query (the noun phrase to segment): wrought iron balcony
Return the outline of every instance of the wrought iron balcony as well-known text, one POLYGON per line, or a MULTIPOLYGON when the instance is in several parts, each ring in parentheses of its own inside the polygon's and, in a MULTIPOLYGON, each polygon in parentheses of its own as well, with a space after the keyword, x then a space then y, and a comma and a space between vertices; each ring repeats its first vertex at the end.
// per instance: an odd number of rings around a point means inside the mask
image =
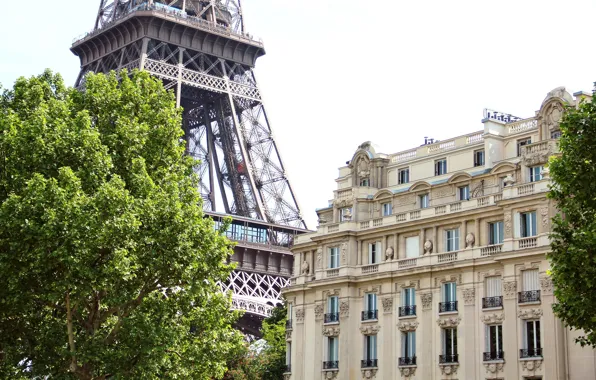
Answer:
POLYGON ((378 317, 378 310, 368 310, 362 312, 362 321, 371 320, 376 320, 378 317))
POLYGON ((339 322, 339 313, 328 313, 324 314, 324 323, 330 323, 339 322))
POLYGON ((289 364, 288 363, 285 367, 285 373, 291 373, 291 365, 289 364))
POLYGON ((338 369, 339 367, 339 361, 324 361, 323 364, 323 369, 338 369))
POLYGON ((290 319, 291 320, 286 320, 286 329, 288 330, 292 329, 292 320, 290 319))
POLYGON ((525 291, 519 292, 519 296, 518 301, 519 303, 540 302, 540 290, 534 290, 530 291, 525 291))
POLYGON ((403 306, 399 308, 399 317, 410 316, 415 316, 416 314, 416 305, 412 305, 408 306, 403 306))
POLYGON ((457 305, 457 301, 452 301, 448 302, 440 302, 439 305, 439 311, 440 313, 447 312, 453 312, 458 310, 457 305))
POLYGON ((366 368, 377 367, 378 365, 378 359, 367 359, 361 361, 361 366, 362 368, 366 368))
POLYGON ((529 348, 527 349, 521 349, 520 352, 520 358, 525 358, 542 357, 542 348, 529 348))
POLYGON ((458 355, 456 354, 454 355, 440 355, 439 358, 439 363, 441 364, 458 363, 458 355))
POLYGON ((482 299, 482 307, 485 308, 493 308, 502 307, 503 305, 503 298, 502 296, 499 296, 495 297, 486 297, 482 299))
POLYGON ((412 356, 410 357, 400 357, 399 360, 399 366, 409 366, 416 365, 416 356, 412 356))
POLYGON ((504 352, 502 351, 493 351, 489 352, 484 352, 483 355, 483 361, 491 361, 504 360, 504 352))

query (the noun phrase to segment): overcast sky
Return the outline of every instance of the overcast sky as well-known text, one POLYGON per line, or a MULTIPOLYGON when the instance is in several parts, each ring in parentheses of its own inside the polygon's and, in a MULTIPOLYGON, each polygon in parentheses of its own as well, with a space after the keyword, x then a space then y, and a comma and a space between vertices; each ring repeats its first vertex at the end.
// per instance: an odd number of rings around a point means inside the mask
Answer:
MULTIPOLYGON (((383 153, 392 153, 423 144, 423 136, 444 139, 481 129, 482 110, 486 107, 524 117, 533 116, 549 90, 564 85, 569 92, 590 91, 596 78, 593 27, 596 4, 593 0, 452 0, 403 1, 399 0, 242 0, 248 32, 264 39, 267 54, 258 61, 256 71, 274 133, 308 226, 313 229, 316 224, 315 208, 326 206, 334 191, 337 168, 350 159, 359 144, 369 140, 381 146, 383 153)), ((68 51, 73 38, 92 29, 100 0, 85 0, 48 5, 46 0, 23 1, 3 2, 0 14, 0 83, 9 88, 17 77, 35 75, 48 68, 61 73, 69 84, 73 84, 79 69, 79 60, 68 51)))

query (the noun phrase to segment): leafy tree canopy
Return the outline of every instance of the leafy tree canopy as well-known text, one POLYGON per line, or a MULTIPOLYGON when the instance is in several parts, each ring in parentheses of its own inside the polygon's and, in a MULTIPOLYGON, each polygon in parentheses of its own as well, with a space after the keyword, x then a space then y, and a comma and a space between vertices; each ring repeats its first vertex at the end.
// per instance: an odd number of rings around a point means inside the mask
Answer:
POLYGON ((48 71, 31 79, 18 79, 13 88, 0 96, 0 378, 147 379, 210 379, 224 376, 227 356, 241 345, 241 336, 230 326, 237 316, 229 310, 231 301, 219 292, 215 282, 226 278, 231 268, 223 263, 231 251, 230 244, 203 214, 192 159, 184 154, 181 114, 171 93, 166 92, 161 83, 143 72, 87 76, 84 93, 64 86, 62 78, 48 71))
POLYGON ((553 220, 552 251, 549 255, 552 279, 555 287, 555 295, 558 302, 554 306, 555 313, 570 327, 583 330, 586 334, 578 340, 583 345, 590 345, 596 347, 596 102, 592 100, 580 104, 577 108, 569 106, 560 125, 562 136, 559 141, 561 156, 550 158, 549 167, 551 176, 555 184, 551 189, 549 196, 555 200, 560 212, 553 220))

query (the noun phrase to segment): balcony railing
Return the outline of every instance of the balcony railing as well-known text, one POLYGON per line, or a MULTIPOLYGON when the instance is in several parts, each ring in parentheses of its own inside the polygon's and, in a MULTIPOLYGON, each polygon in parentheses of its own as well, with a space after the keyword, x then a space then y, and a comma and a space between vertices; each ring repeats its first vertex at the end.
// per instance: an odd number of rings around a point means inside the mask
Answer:
POLYGON ((323 369, 338 369, 339 367, 339 361, 324 361, 323 364, 323 369))
POLYGON ((362 321, 371 320, 376 320, 378 317, 378 310, 368 310, 366 311, 362 311, 362 321))
POLYGON ((377 367, 378 365, 378 359, 367 359, 361 361, 361 366, 362 368, 366 368, 377 367))
POLYGON ((504 352, 502 351, 493 351, 489 352, 484 352, 483 355, 483 361, 491 361, 504 360, 504 352))
POLYGON ((405 306, 399 307, 399 317, 411 316, 415 316, 416 314, 416 305, 408 305, 410 306, 405 306))
POLYGON ((525 358, 542 357, 542 348, 529 348, 527 349, 521 349, 520 352, 520 358, 525 358))
POLYGON ((440 302, 439 305, 439 311, 440 313, 449 312, 454 312, 458 310, 457 305, 457 301, 452 301, 448 302, 440 302))
POLYGON ((494 245, 490 245, 485 247, 483 247, 481 249, 480 255, 483 257, 488 256, 502 252, 502 244, 498 244, 494 245))
POLYGON ((458 363, 458 355, 456 354, 454 355, 440 355, 439 358, 439 363, 442 364, 454 363, 458 363))
POLYGON ((286 329, 288 330, 292 329, 292 320, 286 320, 286 329))
POLYGON ((533 290, 531 291, 523 291, 518 293, 518 301, 519 303, 540 302, 540 290, 533 290))
POLYGON ((502 307, 503 305, 503 297, 501 296, 497 296, 495 297, 486 297, 482 299, 482 305, 483 309, 489 308, 493 308, 502 307))
POLYGON ((339 313, 326 313, 324 316, 324 323, 332 323, 339 322, 339 313))
POLYGON ((399 360, 399 366, 409 366, 416 365, 416 356, 412 356, 410 357, 400 357, 399 360))
POLYGON ((291 373, 291 365, 289 364, 288 363, 285 367, 285 372, 283 373, 291 373))

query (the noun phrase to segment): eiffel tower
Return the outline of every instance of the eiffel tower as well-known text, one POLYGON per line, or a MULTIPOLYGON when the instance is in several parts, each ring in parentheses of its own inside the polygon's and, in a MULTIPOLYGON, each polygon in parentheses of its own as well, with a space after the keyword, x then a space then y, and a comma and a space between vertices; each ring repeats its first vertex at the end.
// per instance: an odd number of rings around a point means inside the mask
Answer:
POLYGON ((86 73, 139 68, 162 80, 165 87, 175 92, 178 106, 183 107, 183 123, 187 152, 201 162, 196 168, 205 211, 219 223, 227 214, 234 218, 228 237, 238 242, 231 260, 239 264, 227 283, 222 285, 222 291, 233 291, 233 308, 247 311, 237 327, 249 335, 258 337, 261 322, 281 300, 281 288, 288 285, 294 264, 290 249, 295 236, 307 231, 272 133, 253 69, 258 58, 265 54, 264 44, 246 32, 240 0, 101 0, 93 30, 73 43, 71 51, 80 58, 81 69, 75 85, 83 87, 86 73))

